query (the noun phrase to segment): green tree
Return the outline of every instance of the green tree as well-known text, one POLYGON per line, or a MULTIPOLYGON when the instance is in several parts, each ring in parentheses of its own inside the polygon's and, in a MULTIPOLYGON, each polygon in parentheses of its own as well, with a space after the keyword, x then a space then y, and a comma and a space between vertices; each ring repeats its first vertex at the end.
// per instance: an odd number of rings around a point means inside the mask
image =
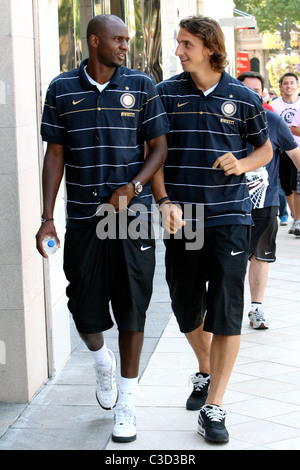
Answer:
POLYGON ((258 29, 262 32, 274 32, 278 29, 277 27, 278 23, 284 24, 284 19, 288 18, 289 24, 294 22, 300 24, 300 0, 235 0, 236 8, 252 15, 256 17, 258 29))
POLYGON ((279 80, 281 76, 288 72, 296 73, 300 81, 300 66, 299 57, 281 54, 271 58, 265 67, 268 71, 270 83, 272 87, 276 90, 277 94, 279 94, 279 80))

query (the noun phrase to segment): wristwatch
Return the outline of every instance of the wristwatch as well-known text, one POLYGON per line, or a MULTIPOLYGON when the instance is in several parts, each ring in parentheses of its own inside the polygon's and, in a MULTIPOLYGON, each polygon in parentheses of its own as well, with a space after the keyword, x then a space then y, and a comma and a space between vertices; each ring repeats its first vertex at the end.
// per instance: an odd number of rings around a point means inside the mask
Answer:
POLYGON ((134 188, 135 194, 138 195, 142 192, 143 188, 142 184, 138 181, 134 180, 129 181, 133 184, 134 188))

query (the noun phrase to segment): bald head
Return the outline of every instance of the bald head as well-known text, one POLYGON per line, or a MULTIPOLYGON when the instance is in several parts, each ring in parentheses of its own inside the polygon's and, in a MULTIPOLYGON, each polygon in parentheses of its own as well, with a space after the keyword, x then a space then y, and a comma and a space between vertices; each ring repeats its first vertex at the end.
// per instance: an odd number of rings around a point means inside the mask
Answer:
POLYGON ((114 15, 100 15, 93 17, 90 21, 87 28, 87 40, 89 44, 89 39, 92 34, 97 35, 101 34, 106 28, 114 23, 118 23, 123 25, 124 27, 125 25, 122 19, 114 15))
POLYGON ((89 52, 89 58, 87 71, 97 82, 101 78, 95 79, 96 74, 101 75, 99 71, 99 67, 103 68, 107 67, 109 72, 106 76, 110 75, 111 70, 113 70, 117 67, 120 67, 125 59, 129 46, 129 37, 128 30, 122 19, 114 15, 98 15, 91 19, 88 25, 87 32, 87 40, 89 52), (96 68, 98 72, 94 72, 96 68))

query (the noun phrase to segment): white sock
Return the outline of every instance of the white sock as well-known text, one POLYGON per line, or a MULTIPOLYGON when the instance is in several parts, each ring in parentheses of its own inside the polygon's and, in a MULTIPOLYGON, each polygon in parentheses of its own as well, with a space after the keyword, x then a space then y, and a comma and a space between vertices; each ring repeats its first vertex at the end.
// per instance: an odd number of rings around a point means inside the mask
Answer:
POLYGON ((110 367, 112 364, 112 360, 105 343, 104 344, 99 350, 95 351, 89 350, 94 359, 96 364, 101 367, 110 367))
POLYGON ((132 407, 134 406, 135 396, 136 391, 138 384, 138 377, 132 378, 126 378, 121 376, 120 379, 120 385, 119 390, 120 392, 118 404, 127 404, 132 407))
POLYGON ((254 311, 258 308, 261 307, 262 307, 262 303, 260 302, 252 302, 251 305, 251 310, 254 311))

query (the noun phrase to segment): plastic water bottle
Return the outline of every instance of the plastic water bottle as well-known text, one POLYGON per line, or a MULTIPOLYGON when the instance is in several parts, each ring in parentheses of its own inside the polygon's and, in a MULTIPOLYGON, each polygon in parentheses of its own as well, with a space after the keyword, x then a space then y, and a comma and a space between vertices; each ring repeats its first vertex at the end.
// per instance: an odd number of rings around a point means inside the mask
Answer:
POLYGON ((56 241, 54 237, 46 237, 43 241, 43 248, 47 255, 53 254, 57 251, 58 247, 56 241))

